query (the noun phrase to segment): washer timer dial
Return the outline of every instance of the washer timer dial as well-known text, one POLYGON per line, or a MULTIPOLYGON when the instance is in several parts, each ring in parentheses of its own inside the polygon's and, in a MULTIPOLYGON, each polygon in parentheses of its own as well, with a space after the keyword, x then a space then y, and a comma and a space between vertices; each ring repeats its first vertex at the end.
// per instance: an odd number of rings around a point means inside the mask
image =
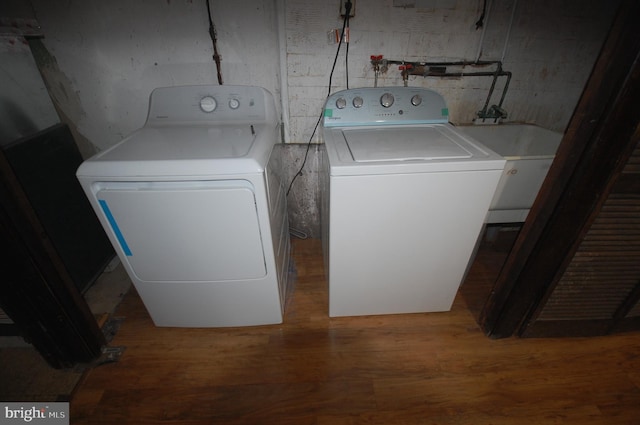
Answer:
POLYGON ((387 108, 393 105, 394 101, 394 97, 392 94, 387 92, 382 95, 380 99, 380 102, 383 107, 387 108))

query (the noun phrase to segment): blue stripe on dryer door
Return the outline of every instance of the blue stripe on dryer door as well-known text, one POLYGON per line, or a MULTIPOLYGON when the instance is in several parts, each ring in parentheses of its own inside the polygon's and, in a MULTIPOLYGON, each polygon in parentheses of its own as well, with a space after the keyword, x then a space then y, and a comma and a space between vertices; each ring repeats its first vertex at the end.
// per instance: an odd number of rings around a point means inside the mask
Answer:
POLYGON ((106 201, 102 200, 98 200, 101 207, 115 234, 126 256, 132 256, 132 253, 114 217, 110 210, 106 201))

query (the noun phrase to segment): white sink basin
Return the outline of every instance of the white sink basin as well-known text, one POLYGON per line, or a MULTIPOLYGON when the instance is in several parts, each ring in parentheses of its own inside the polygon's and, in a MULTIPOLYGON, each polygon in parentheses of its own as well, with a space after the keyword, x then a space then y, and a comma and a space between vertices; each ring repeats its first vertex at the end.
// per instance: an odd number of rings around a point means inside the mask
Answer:
POLYGON ((521 222, 525 220, 550 167, 562 138, 562 133, 551 131, 532 124, 500 124, 496 125, 470 125, 457 127, 462 131, 505 158, 507 162, 502 176, 493 199, 486 221, 488 223, 498 223, 521 222))

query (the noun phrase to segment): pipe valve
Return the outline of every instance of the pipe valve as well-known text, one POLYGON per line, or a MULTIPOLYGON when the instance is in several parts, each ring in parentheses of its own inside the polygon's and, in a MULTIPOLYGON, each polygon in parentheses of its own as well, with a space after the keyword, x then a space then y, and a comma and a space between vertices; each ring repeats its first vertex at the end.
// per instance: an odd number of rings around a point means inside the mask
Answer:
POLYGON ((370 57, 374 72, 374 87, 377 87, 377 83, 380 72, 385 73, 387 70, 387 61, 383 57, 383 55, 371 55, 370 57))
POLYGON ((410 73, 413 68, 413 65, 409 63, 405 64, 401 64, 398 68, 401 72, 402 77, 404 84, 405 87, 409 86, 408 85, 408 77, 410 73))

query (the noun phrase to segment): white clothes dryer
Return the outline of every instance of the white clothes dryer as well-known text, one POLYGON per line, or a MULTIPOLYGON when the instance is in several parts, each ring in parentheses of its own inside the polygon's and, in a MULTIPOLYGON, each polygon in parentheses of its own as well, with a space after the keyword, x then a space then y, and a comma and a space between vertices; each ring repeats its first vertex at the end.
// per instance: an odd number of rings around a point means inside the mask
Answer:
POLYGON ((321 216, 324 258, 329 288, 329 316, 343 316, 449 311, 470 263, 490 204, 505 164, 503 158, 448 123, 448 108, 442 96, 428 89, 405 87, 347 89, 332 95, 326 101, 321 135, 325 145, 323 159, 321 216))
POLYGON ((263 88, 247 86, 181 86, 155 89, 151 95, 148 117, 145 125, 118 144, 85 161, 78 170, 76 175, 156 326, 189 327, 218 327, 259 325, 281 323, 289 285, 288 276, 290 246, 284 189, 274 165, 273 148, 279 136, 279 124, 272 95, 263 88))

